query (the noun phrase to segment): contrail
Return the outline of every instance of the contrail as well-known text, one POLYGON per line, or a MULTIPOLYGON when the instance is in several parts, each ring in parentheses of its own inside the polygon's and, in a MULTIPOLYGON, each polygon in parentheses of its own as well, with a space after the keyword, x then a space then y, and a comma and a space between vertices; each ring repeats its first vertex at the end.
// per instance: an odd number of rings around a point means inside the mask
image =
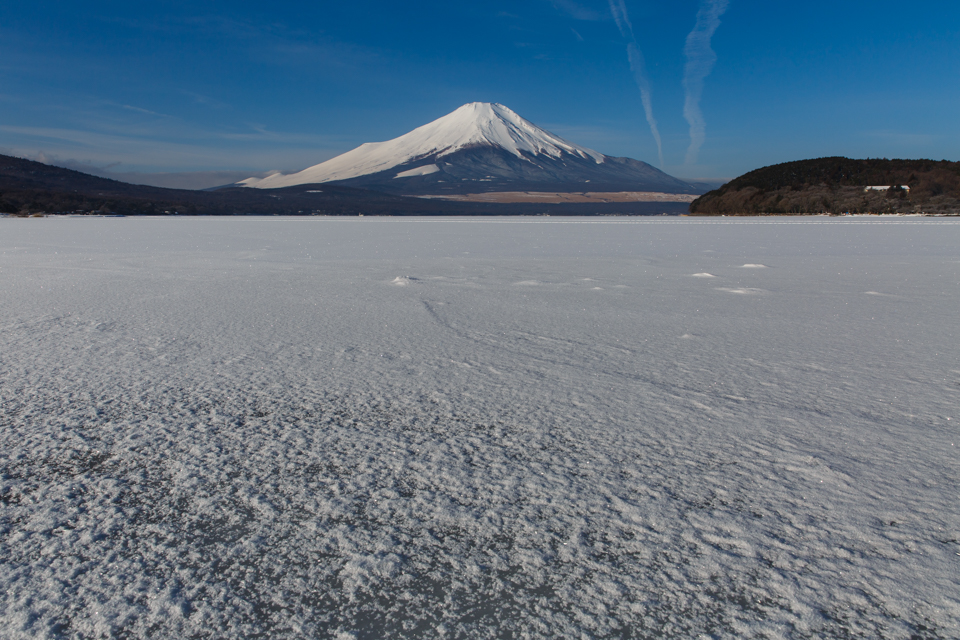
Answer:
POLYGON ((664 162, 661 139, 656 121, 653 112, 650 86, 646 73, 643 55, 635 43, 631 42, 628 46, 628 54, 630 65, 641 93, 641 99, 647 121, 657 146, 659 163, 662 170, 665 166, 664 162))
POLYGON ((609 0, 611 12, 620 31, 623 36, 635 41, 632 23, 630 22, 624 0, 609 0))
POLYGON ((641 93, 641 99, 647 121, 654 139, 657 145, 659 163, 662 170, 665 166, 664 162, 661 139, 656 120, 653 113, 651 90, 649 80, 646 72, 643 54, 639 48, 624 0, 609 0, 610 9, 616 23, 623 37, 629 39, 628 54, 631 69, 634 75, 636 83, 641 93))
POLYGON ((687 37, 684 52, 687 61, 685 67, 683 82, 685 93, 684 116, 690 126, 690 144, 686 156, 686 164, 691 165, 697 162, 699 152, 705 140, 706 127, 700 105, 705 79, 713 69, 717 57, 710 45, 711 39, 720 24, 720 17, 728 8, 729 0, 702 0, 694 28, 687 37))

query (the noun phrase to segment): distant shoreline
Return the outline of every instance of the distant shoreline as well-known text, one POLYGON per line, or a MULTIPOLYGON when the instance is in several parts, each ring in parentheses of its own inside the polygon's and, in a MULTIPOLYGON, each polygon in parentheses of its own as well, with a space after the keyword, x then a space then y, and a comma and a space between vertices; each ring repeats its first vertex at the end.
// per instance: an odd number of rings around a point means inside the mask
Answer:
POLYGON ((502 220, 547 221, 551 219, 575 219, 592 220, 613 219, 651 220, 667 218, 676 220, 685 219, 690 221, 727 219, 731 221, 744 219, 787 220, 828 220, 861 219, 885 220, 901 218, 960 218, 960 214, 954 213, 815 214, 702 214, 680 213, 637 214, 615 213, 580 214, 561 213, 557 214, 504 214, 490 213, 410 215, 373 213, 369 214, 280 214, 257 213, 211 214, 118 214, 54 212, 25 214, 13 213, 0 213, 0 219, 80 218, 89 219, 119 218, 156 219, 207 219, 211 218, 226 219, 238 218, 257 219, 311 219, 348 220, 364 218, 450 221, 471 219, 491 221, 502 220))

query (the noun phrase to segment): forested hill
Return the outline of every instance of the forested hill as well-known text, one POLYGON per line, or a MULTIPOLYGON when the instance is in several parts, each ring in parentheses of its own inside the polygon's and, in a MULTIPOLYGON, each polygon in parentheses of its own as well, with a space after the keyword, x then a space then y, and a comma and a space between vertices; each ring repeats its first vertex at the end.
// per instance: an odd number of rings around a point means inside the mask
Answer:
POLYGON ((359 213, 388 214, 432 214, 437 208, 435 204, 352 188, 308 185, 297 188, 277 190, 273 193, 239 188, 205 191, 182 190, 130 184, 20 158, 0 155, 0 214, 63 213, 180 214, 224 215, 250 213, 290 215, 316 213, 339 215, 355 215, 359 213))
POLYGON ((857 160, 840 157, 829 157, 774 165, 752 171, 699 198, 691 204, 690 213, 705 215, 810 214, 821 213, 947 213, 960 214, 960 162, 926 160, 876 159, 857 160), (895 188, 888 191, 866 191, 867 186, 909 187, 909 189, 895 188))
POLYGON ((102 214, 106 213, 164 215, 168 214, 211 215, 255 214, 264 215, 453 215, 625 215, 681 214, 686 210, 687 204, 674 202, 622 202, 545 204, 529 203, 508 204, 434 201, 330 184, 306 184, 276 189, 225 188, 213 191, 180 190, 129 184, 0 154, 0 214, 102 214))

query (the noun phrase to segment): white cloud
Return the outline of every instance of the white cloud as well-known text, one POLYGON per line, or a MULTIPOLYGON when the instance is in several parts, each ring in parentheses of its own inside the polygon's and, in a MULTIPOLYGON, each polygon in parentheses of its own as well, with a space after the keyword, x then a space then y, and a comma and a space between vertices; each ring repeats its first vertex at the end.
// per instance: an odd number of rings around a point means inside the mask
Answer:
POLYGON ((728 8, 728 0, 703 0, 698 12, 695 26, 688 36, 685 44, 684 53, 687 60, 685 67, 683 82, 685 93, 684 115, 690 127, 690 144, 686 157, 686 163, 690 165, 696 164, 700 150, 706 138, 706 125, 700 105, 705 80, 715 65, 717 57, 711 46, 711 38, 720 24, 720 17, 728 8))
POLYGON ((598 21, 603 19, 604 17, 601 13, 572 0, 551 0, 551 4, 557 9, 566 13, 575 19, 585 21, 598 21))
POLYGON ((629 40, 627 48, 629 64, 635 80, 641 94, 641 101, 648 126, 657 146, 659 166, 664 169, 664 160, 661 137, 656 119, 653 112, 651 88, 645 65, 645 61, 642 51, 637 43, 635 35, 624 0, 608 0, 611 13, 623 37, 629 40))
POLYGON ((74 162, 93 167, 123 166, 128 171, 152 172, 190 168, 198 170, 247 170, 262 171, 269 167, 281 167, 285 170, 297 170, 329 159, 345 149, 333 149, 319 137, 277 133, 226 134, 217 132, 204 132, 197 135, 197 139, 229 141, 233 144, 207 145, 199 143, 63 128, 0 126, 3 143, 15 155, 32 158, 42 154, 57 158, 72 158, 74 162), (291 143, 297 143, 297 147, 291 148, 291 143))

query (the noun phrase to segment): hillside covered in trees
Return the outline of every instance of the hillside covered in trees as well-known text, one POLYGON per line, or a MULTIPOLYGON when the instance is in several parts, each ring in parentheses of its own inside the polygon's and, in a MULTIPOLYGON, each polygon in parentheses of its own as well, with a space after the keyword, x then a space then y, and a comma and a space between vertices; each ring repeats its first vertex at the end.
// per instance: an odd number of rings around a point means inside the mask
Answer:
POLYGON ((960 162, 924 160, 876 159, 857 160, 840 157, 829 157, 773 165, 752 171, 697 199, 690 205, 690 213, 700 215, 819 214, 870 213, 876 214, 919 213, 960 215, 960 162), (892 186, 887 191, 867 190, 867 186, 892 186))
POLYGON ((20 158, 0 155, 0 213, 17 214, 50 213, 152 215, 176 214, 191 215, 275 214, 280 215, 315 214, 337 215, 378 214, 435 214, 437 207, 432 203, 392 196, 355 188, 306 186, 269 192, 251 189, 231 188, 212 191, 181 190, 130 184, 20 158))
POLYGON ((277 189, 226 188, 213 191, 180 190, 129 184, 15 157, 0 155, 0 214, 50 214, 199 215, 408 215, 421 216, 444 215, 583 215, 624 214, 630 215, 681 214, 687 209, 686 203, 658 202, 565 203, 561 204, 447 202, 400 196, 365 189, 323 184, 307 184, 277 189))

